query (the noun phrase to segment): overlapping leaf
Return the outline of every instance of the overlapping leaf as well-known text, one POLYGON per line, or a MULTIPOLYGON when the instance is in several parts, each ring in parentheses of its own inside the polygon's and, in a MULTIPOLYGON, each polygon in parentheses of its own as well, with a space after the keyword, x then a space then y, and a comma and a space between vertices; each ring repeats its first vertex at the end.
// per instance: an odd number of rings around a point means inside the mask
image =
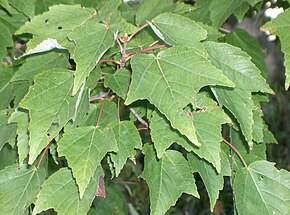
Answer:
POLYGON ((124 68, 122 68, 118 70, 113 74, 109 74, 106 76, 104 85, 107 87, 108 87, 119 96, 124 99, 125 99, 128 91, 131 77, 130 71, 124 68))
POLYGON ((196 135, 194 125, 191 117, 187 116, 183 108, 192 102, 198 92, 203 86, 214 85, 233 86, 233 84, 227 77, 223 75, 221 71, 212 66, 208 60, 202 56, 196 53, 193 49, 182 47, 175 47, 160 52, 157 56, 141 54, 134 56, 131 63, 133 69, 132 80, 125 104, 129 104, 139 99, 147 99, 153 104, 168 118, 171 123, 172 127, 177 129, 192 142, 197 145, 200 145, 196 135))
POLYGON ((13 42, 9 29, 4 24, 0 22, 0 30, 1 28, 0 37, 0 42, 1 40, 0 47, 0 61, 1 63, 3 59, 6 55, 7 51, 7 47, 12 46, 13 46, 13 42))
POLYGON ((121 13, 118 8, 121 5, 122 1, 120 0, 98 0, 96 7, 96 8, 98 12, 98 16, 106 22, 114 29, 119 32, 122 32, 130 34, 136 29, 136 27, 130 23, 129 23, 122 17, 121 13))
POLYGON ((156 17, 150 22, 149 22, 151 27, 158 36, 167 43, 171 45, 181 45, 194 48, 199 52, 202 52, 203 47, 200 41, 206 39, 207 35, 207 31, 205 30, 198 24, 192 20, 183 16, 175 14, 166 13, 160 15, 156 17))
POLYGON ((286 91, 289 87, 290 83, 290 48, 289 37, 290 37, 288 32, 290 25, 290 10, 288 9, 283 13, 281 14, 275 19, 270 22, 266 23, 262 28, 264 30, 268 30, 272 33, 278 35, 281 42, 281 49, 284 54, 284 59, 285 57, 284 63, 286 70, 286 76, 285 87, 286 91))
POLYGON ((30 117, 29 128, 30 138, 29 143, 30 147, 29 154, 29 164, 32 164, 43 148, 53 139, 69 120, 74 118, 75 114, 75 104, 78 97, 71 97, 73 75, 69 70, 63 69, 53 69, 40 74, 41 75, 36 76, 34 86, 30 88, 29 92, 21 102, 19 107, 29 110, 29 119, 30 117))
POLYGON ((163 156, 162 159, 158 160, 155 153, 152 145, 148 145, 143 148, 145 154, 144 169, 141 177, 145 179, 149 187, 150 199, 150 207, 152 215, 157 215, 164 214, 170 207, 174 205, 182 193, 187 193, 192 195, 196 197, 199 197, 193 176, 191 173, 189 165, 186 159, 179 152, 171 150, 166 151, 163 156))
POLYGON ((93 19, 96 15, 96 11, 93 9, 82 8, 80 5, 55 5, 50 7, 48 11, 40 15, 34 17, 31 22, 28 22, 19 29, 16 33, 18 34, 29 33, 33 34, 33 39, 30 40, 28 44, 28 51, 34 48, 43 41, 49 38, 55 39, 63 46, 71 50, 73 44, 69 42, 67 37, 70 32, 75 28, 86 23, 87 20, 93 19))
POLYGON ((28 128, 29 120, 28 113, 17 110, 14 111, 9 119, 9 123, 17 123, 17 131, 16 129, 17 137, 17 151, 19 156, 18 161, 20 165, 22 164, 25 159, 28 155, 29 151, 29 137, 28 128))
POLYGON ((257 67, 250 61, 250 57, 244 52, 237 48, 227 44, 221 44, 213 42, 206 42, 205 46, 209 54, 209 58, 214 65, 218 68, 222 70, 223 72, 228 78, 236 83, 236 87, 233 89, 222 87, 214 87, 214 92, 220 104, 221 104, 228 108, 237 119, 239 123, 245 137, 251 147, 253 144, 252 140, 253 138, 252 134, 253 132, 253 111, 255 107, 251 97, 251 92, 257 92, 259 91, 268 93, 272 93, 271 89, 261 75, 257 67))
POLYGON ((265 161, 256 161, 247 168, 243 168, 238 171, 235 177, 233 187, 236 203, 237 210, 239 214, 243 215, 252 214, 263 214, 268 215, 277 214, 286 215, 290 213, 290 173, 284 170, 278 170, 274 167, 274 163, 272 163, 265 161))
POLYGON ((240 29, 237 29, 226 36, 226 42, 234 46, 235 46, 239 47, 251 57, 251 61, 256 65, 261 72, 262 75, 265 79, 267 76, 267 71, 264 59, 265 59, 265 55, 262 51, 261 47, 257 39, 250 35, 244 30, 240 29))
POLYGON ((85 80, 107 50, 114 45, 114 33, 103 24, 97 23, 94 21, 87 21, 86 23, 74 29, 68 36, 70 40, 74 41, 76 48, 74 53, 74 57, 76 64, 76 68, 74 81, 73 96, 78 91, 85 80))
POLYGON ((41 212, 52 208, 60 215, 65 215, 69 214, 74 215, 86 214, 89 210, 96 191, 99 178, 103 173, 101 168, 98 168, 87 189, 85 192, 84 198, 80 199, 77 186, 72 176, 71 171, 67 168, 62 168, 56 172, 45 181, 40 192, 37 196, 37 200, 32 214, 35 215, 41 212))
POLYGON ((26 165, 22 165, 19 169, 17 165, 7 167, 0 171, 0 203, 1 201, 0 213, 1 215, 12 214, 17 214, 22 215, 26 214, 25 211, 35 200, 36 196, 40 190, 40 188, 46 176, 45 172, 43 172, 42 168, 38 169, 34 167, 29 167, 26 165))
POLYGON ((32 18, 34 17, 35 5, 36 0, 21 1, 17 0, 9 0, 10 5, 20 12, 24 14, 30 18, 32 18))
POLYGON ((142 147, 142 142, 138 131, 132 122, 128 121, 122 121, 113 127, 113 131, 115 135, 116 141, 117 139, 118 150, 117 154, 112 153, 111 156, 112 161, 114 164, 115 171, 117 176, 119 175, 128 158, 132 157, 133 156, 135 151, 134 149, 141 149, 142 147))
POLYGON ((13 104, 16 106, 26 93, 28 89, 28 83, 24 81, 25 82, 11 82, 11 78, 12 79, 14 74, 15 74, 14 70, 10 67, 5 66, 1 64, 0 67, 0 109, 4 109, 9 108, 13 100, 13 104))
POLYGON ((153 117, 150 121, 150 126, 152 139, 154 143, 154 147, 156 148, 158 158, 161 158, 166 149, 174 142, 178 143, 182 146, 188 151, 192 151, 200 157, 203 158, 212 164, 216 169, 219 173, 221 171, 220 154, 221 151, 220 146, 220 142, 222 141, 221 130, 221 125, 229 121, 223 111, 209 98, 204 93, 197 95, 197 106, 201 109, 200 111, 191 113, 193 115, 193 119, 198 139, 202 145, 199 147, 197 147, 190 142, 176 130, 172 128, 167 120, 160 113, 156 112, 153 113, 153 117))
POLYGON ((30 83, 33 82, 35 76, 43 72, 44 71, 55 68, 69 68, 68 53, 64 52, 49 52, 49 53, 31 56, 27 58, 25 63, 19 68, 12 78, 11 81, 19 81, 26 80, 30 82, 30 83))
MULTIPOLYGON (((262 160, 266 160, 267 157, 266 152, 266 143, 254 144, 252 150, 250 150, 248 145, 241 133, 231 128, 230 130, 230 134, 231 142, 234 146, 240 153, 245 161, 248 165, 256 161, 262 160)), ((232 164, 232 168, 233 170, 237 170, 243 167, 243 163, 242 162, 238 156, 234 151, 231 151, 231 155, 230 159, 232 164)))
POLYGON ((73 175, 76 179, 77 184, 80 192, 80 198, 83 198, 86 189, 97 168, 101 165, 101 161, 107 152, 117 151, 117 144, 112 129, 108 127, 101 130, 95 127, 91 126, 89 127, 81 127, 67 130, 64 135, 62 139, 58 143, 58 151, 60 156, 65 156, 68 162, 69 167, 72 169, 73 175))
POLYGON ((13 110, 11 109, 5 109, 0 111, 0 150, 1 150, 5 143, 9 142, 12 145, 14 145, 14 140, 16 133, 16 125, 10 124, 8 124, 9 117, 10 117, 13 110))
POLYGON ((225 176, 229 176, 231 175, 231 171, 230 164, 228 160, 227 156, 223 151, 221 154, 221 172, 217 173, 215 169, 212 166, 212 165, 205 160, 199 158, 194 154, 192 153, 188 154, 188 158, 190 166, 193 172, 197 172, 199 173, 206 188, 210 201, 210 207, 212 212, 214 210, 213 209, 219 196, 219 191, 223 189, 224 181, 223 177, 225 176))

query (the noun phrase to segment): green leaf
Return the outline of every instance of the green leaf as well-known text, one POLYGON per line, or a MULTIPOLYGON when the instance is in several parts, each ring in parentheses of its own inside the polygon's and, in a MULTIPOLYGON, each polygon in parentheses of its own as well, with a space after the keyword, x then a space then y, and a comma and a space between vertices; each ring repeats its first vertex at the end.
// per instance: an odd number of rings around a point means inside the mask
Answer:
POLYGON ((114 74, 108 74, 107 76, 106 74, 104 86, 109 88, 120 97, 124 99, 125 100, 129 87, 131 76, 131 75, 130 71, 124 68, 120 68, 122 69, 118 69, 114 74))
POLYGON ((14 145, 15 138, 16 132, 16 125, 12 124, 8 124, 8 121, 11 114, 13 110, 11 109, 3 109, 5 110, 0 110, 0 150, 1 150, 5 143, 9 142, 13 147, 14 145))
POLYGON ((230 164, 228 160, 227 155, 223 152, 221 152, 221 172, 218 174, 211 164, 209 163, 205 160, 198 158, 195 154, 191 153, 188 154, 188 160, 193 173, 198 172, 202 179, 202 180, 205 185, 210 201, 210 206, 212 213, 213 211, 214 207, 219 196, 219 191, 223 189, 224 181, 223 177, 226 176, 231 176, 231 171, 230 164))
POLYGON ((10 14, 11 10, 8 0, 0 0, 0 5, 4 8, 5 8, 10 14))
POLYGON ((101 168, 96 172, 89 185, 87 189, 83 198, 81 200, 79 197, 78 189, 72 176, 71 171, 67 168, 62 168, 56 172, 52 175, 43 183, 42 188, 40 192, 37 196, 37 200, 33 211, 33 215, 35 215, 41 212, 52 208, 60 215, 68 215, 66 214, 75 215, 86 214, 89 210, 97 188, 97 184, 99 179, 99 176, 103 174, 101 168))
POLYGON ((200 42, 201 41, 207 38, 207 31, 205 30, 198 24, 192 20, 183 16, 175 14, 166 13, 158 16, 153 19, 149 24, 156 34, 159 37, 163 40, 168 44, 173 45, 181 45, 194 48, 198 51, 199 50, 204 48, 200 42))
POLYGON ((35 47, 43 41, 47 39, 49 34, 49 38, 55 39, 63 46, 71 50, 73 43, 70 42, 67 37, 70 32, 75 28, 86 23, 89 19, 94 19, 96 12, 94 9, 88 9, 80 7, 80 5, 72 5, 74 6, 66 5, 55 5, 50 7, 48 12, 42 14, 34 17, 31 22, 28 22, 19 29, 16 33, 17 34, 29 33, 33 34, 33 38, 28 43, 28 48, 27 52, 35 47))
POLYGON ((35 76, 43 72, 44 71, 55 68, 67 68, 69 67, 68 54, 67 52, 50 52, 48 53, 30 56, 26 59, 26 61, 16 72, 12 78, 11 81, 15 81, 28 80, 31 84, 33 81, 35 76))
POLYGON ((253 102, 251 93, 248 91, 237 88, 233 89, 229 89, 216 87, 212 89, 217 98, 218 102, 222 105, 223 105, 232 113, 239 123, 239 125, 250 147, 254 146, 253 145, 253 125, 254 127, 253 111, 255 108, 254 102, 253 102))
POLYGON ((261 75, 259 70, 251 61, 250 56, 239 48, 230 45, 225 43, 220 43, 214 42, 208 41, 210 42, 205 42, 205 46, 209 54, 209 58, 212 63, 218 68, 222 70, 225 75, 231 80, 236 83, 236 87, 253 92, 259 92, 274 93, 269 86, 266 81, 261 75))
POLYGON ((69 167, 72 169, 73 176, 75 177, 80 193, 80 198, 83 199, 85 191, 98 166, 101 166, 101 161, 107 152, 117 151, 117 144, 114 138, 114 133, 110 127, 105 128, 101 130, 95 127, 91 126, 92 127, 81 127, 67 130, 64 135, 62 139, 58 143, 58 152, 60 156, 65 156, 68 162, 69 167))
POLYGON ((186 16, 193 20, 198 21, 196 22, 201 22, 205 24, 210 25, 211 23, 210 14, 209 5, 211 4, 212 0, 196 0, 194 6, 195 6, 194 10, 184 15, 186 16))
POLYGON ((134 149, 141 149, 142 147, 142 141, 140 137, 139 133, 137 129, 132 122, 128 121, 122 121, 113 127, 113 131, 115 135, 116 141, 117 139, 118 150, 117 154, 113 153, 111 153, 111 158, 114 165, 115 170, 116 174, 116 178, 119 175, 128 158, 130 158, 134 155, 135 151, 134 149))
POLYGON ((28 91, 28 82, 24 81, 17 82, 13 82, 10 80, 14 77, 13 76, 15 73, 12 67, 5 66, 2 64, 0 64, 0 110, 5 109, 12 107, 17 106, 20 101, 28 91))
POLYGON ((54 138, 58 135, 58 133, 65 125, 69 120, 74 118, 75 114, 75 109, 76 97, 71 97, 73 75, 69 70, 63 69, 52 69, 40 74, 35 77, 35 84, 30 89, 28 93, 18 106, 23 108, 29 110, 29 119, 30 117, 29 128, 30 137, 29 144, 30 148, 29 153, 29 164, 32 164, 43 148, 54 138), (54 125, 53 129, 50 128, 54 125))
POLYGON ((40 190, 41 185, 45 179, 46 175, 42 168, 38 169, 34 167, 29 167, 26 165, 22 165, 19 169, 17 165, 6 167, 6 168, 0 171, 0 203, 1 201, 0 213, 1 215, 12 214, 17 214, 22 215, 27 214, 25 210, 30 206, 30 204, 34 202, 37 194, 40 190))
POLYGON ((285 87, 286 91, 289 87, 290 83, 290 47, 288 30, 290 26, 290 21, 289 23, 290 17, 290 10, 288 9, 270 22, 266 23, 263 27, 262 25, 262 30, 268 30, 272 33, 278 35, 281 42, 281 49, 284 54, 284 65, 286 69, 286 74, 285 87))
POLYGON ((235 9, 239 7, 243 4, 243 0, 212 0, 209 6, 210 14, 210 18, 214 27, 220 27, 226 20, 235 10, 235 9))
POLYGON ((235 46, 239 47, 251 57, 251 61, 256 65, 261 72, 262 75, 265 79, 267 76, 267 70, 264 59, 265 59, 265 55, 262 51, 261 47, 257 39, 250 35, 246 31, 241 29, 238 29, 226 35, 226 42, 234 46, 235 46))
POLYGON ((18 160, 20 166, 24 161, 27 156, 28 156, 29 150, 29 135, 28 128, 29 120, 28 113, 17 110, 14 110, 16 111, 12 113, 10 118, 9 119, 9 123, 17 123, 17 131, 16 129, 17 137, 17 149, 19 157, 18 160))
POLYGON ((233 83, 224 76, 221 71, 212 66, 212 64, 204 57, 193 50, 185 47, 173 47, 160 52, 156 56, 147 54, 139 54, 133 57, 131 61, 131 65, 133 70, 132 79, 131 83, 125 104, 127 105, 139 99, 147 99, 154 105, 168 118, 171 123, 172 127, 177 129, 192 142, 197 145, 201 145, 198 140, 195 131, 194 125, 191 117, 187 116, 183 108, 185 107, 193 101, 193 99, 201 88, 208 85, 214 85, 233 86, 233 83))
POLYGON ((10 5, 20 12, 21 12, 30 18, 32 18, 34 17, 35 5, 36 0, 18 1, 20 0, 9 0, 10 5))
POLYGON ((74 42, 76 46, 74 53, 74 57, 76 64, 76 68, 74 82, 73 95, 75 95, 91 72, 107 50, 114 45, 115 41, 114 37, 114 33, 103 24, 97 23, 94 21, 87 21, 85 24, 81 25, 73 30, 73 32, 68 35, 68 38, 74 42))
POLYGON ((157 215, 164 214, 171 206, 175 205, 176 201, 180 197, 182 193, 187 193, 199 198, 193 175, 191 173, 189 165, 186 159, 179 152, 171 150, 167 150, 163 155, 162 159, 158 160, 155 153, 154 149, 152 145, 146 145, 143 149, 145 155, 144 166, 144 170, 140 177, 145 179, 149 187, 150 201, 150 209, 152 215, 157 215))
POLYGON ((156 148, 158 158, 161 158, 166 149, 173 143, 175 142, 179 144, 185 148, 188 152, 192 151, 196 154, 201 158, 203 158, 212 164, 217 170, 219 172, 221 171, 220 154, 221 150, 220 147, 220 143, 223 139, 221 133, 221 124, 228 122, 228 119, 222 110, 213 101, 203 94, 198 94, 197 104, 201 111, 195 112, 195 110, 192 114, 197 136, 199 141, 202 145, 199 147, 197 147, 190 142, 176 130, 172 128, 167 120, 158 112, 154 112, 151 120, 150 121, 150 126, 152 139, 154 143, 154 147, 156 148))
MULTIPOLYGON (((115 103, 112 101, 106 101, 103 107, 101 114, 100 120, 98 126, 101 128, 103 128, 107 126, 108 124, 113 123, 113 124, 118 122, 118 110, 115 103)), ((79 123, 78 125, 81 126, 95 126, 96 124, 96 122, 100 113, 100 107, 102 106, 102 102, 95 105, 91 105, 90 108, 89 112, 83 118, 79 123)))
POLYGON ((236 83, 236 88, 232 89, 221 87, 214 87, 213 90, 220 104, 225 106, 235 117, 238 121, 244 135, 250 146, 253 146, 252 138, 253 140, 253 111, 255 108, 252 98, 251 92, 256 92, 260 91, 269 93, 273 92, 264 79, 260 74, 260 72, 256 66, 250 61, 250 57, 244 52, 239 49, 228 44, 221 44, 213 42, 206 42, 205 46, 209 54, 209 58, 215 66, 223 71, 223 72, 228 78, 236 83), (237 108, 242 107, 244 108, 237 108))
POLYGON ((98 12, 98 16, 109 24, 111 28, 119 32, 130 34, 136 29, 136 27, 130 23, 129 23, 123 18, 119 9, 120 4, 121 6, 122 1, 120 0, 98 0, 96 7, 96 8, 98 12))
MULTIPOLYGON (((267 159, 266 150, 266 143, 254 144, 251 150, 249 148, 246 141, 245 140, 241 133, 231 128, 230 131, 230 136, 231 142, 233 145, 240 153, 248 165, 256 161, 262 160, 266 160, 267 159)), ((237 154, 233 151, 231 151, 231 157, 230 155, 233 170, 237 170, 243 167, 243 164, 237 154)))
POLYGON ((141 25, 145 23, 146 21, 150 20, 156 16, 162 13, 167 12, 174 10, 175 6, 170 0, 145 0, 138 9, 136 15, 136 21, 137 25, 141 25))
POLYGON ((128 211, 127 204, 124 194, 124 191, 120 185, 111 183, 110 184, 106 184, 106 197, 104 198, 95 198, 94 205, 96 209, 97 212, 94 214, 103 215, 113 214, 120 215, 128 215, 128 211))
POLYGON ((251 214, 262 214, 268 215, 277 214, 286 215, 290 213, 290 173, 284 170, 278 170, 273 166, 276 164, 265 161, 256 161, 247 168, 243 168, 238 171, 234 180, 233 189, 238 213, 242 215, 251 214))
POLYGON ((12 35, 10 33, 9 29, 4 24, 0 22, 0 30, 1 28, 0 37, 0 42, 1 40, 0 47, 0 61, 1 63, 3 59, 7 54, 7 47, 12 47, 13 45, 12 35))
POLYGON ((4 10, 0 10, 0 22, 1 22, 9 28, 10 33, 13 33, 18 29, 26 22, 28 21, 28 17, 24 15, 25 14, 19 12, 15 9, 12 6, 9 14, 5 11, 4 10))

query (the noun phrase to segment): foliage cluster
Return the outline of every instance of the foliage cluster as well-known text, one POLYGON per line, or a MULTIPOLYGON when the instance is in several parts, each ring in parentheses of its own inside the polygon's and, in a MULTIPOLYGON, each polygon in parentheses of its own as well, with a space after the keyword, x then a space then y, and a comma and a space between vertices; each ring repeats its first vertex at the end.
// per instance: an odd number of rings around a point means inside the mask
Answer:
MULTIPOLYGON (((265 56, 258 41, 244 30, 238 29, 232 32, 225 32, 220 26, 233 14, 240 21, 250 9, 260 10, 264 2, 260 0, 196 0, 193 5, 182 1, 160 0, 146 0, 140 3, 125 3, 120 0, 32 0, 26 1, 0 0, 0 57, 2 62, 0 66, 0 168, 0 214, 37 214, 51 209, 61 215, 72 214, 129 214, 143 213, 135 206, 127 204, 119 184, 125 184, 128 193, 132 192, 129 183, 142 187, 145 183, 149 186, 150 214, 156 215, 165 214, 176 202, 183 192, 199 199, 195 177, 198 173, 204 184, 209 198, 210 210, 214 210, 220 191, 224 186, 224 177, 228 178, 234 193, 234 206, 237 213, 242 215, 255 214, 290 214, 290 173, 285 170, 279 170, 266 159, 266 144, 277 143, 263 119, 261 104, 268 101, 268 95, 274 93, 267 83, 267 72, 264 60, 265 56), (126 172, 122 171, 126 165, 135 177, 135 181, 121 181, 126 172)), ((286 78, 285 85, 286 91, 290 83, 290 9, 263 26, 261 30, 267 30, 279 37, 285 58, 286 78)))

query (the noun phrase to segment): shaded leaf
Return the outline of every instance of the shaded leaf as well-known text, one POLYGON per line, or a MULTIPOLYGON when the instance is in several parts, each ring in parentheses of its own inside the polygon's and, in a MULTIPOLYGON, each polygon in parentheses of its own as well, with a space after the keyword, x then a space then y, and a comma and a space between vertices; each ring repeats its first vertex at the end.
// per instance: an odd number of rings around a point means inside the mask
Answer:
POLYGON ((262 30, 268 30, 272 33, 278 35, 281 42, 281 49, 284 54, 284 65, 286 69, 286 74, 285 87, 286 91, 289 87, 290 83, 290 50, 289 35, 290 21, 289 23, 290 17, 290 10, 288 9, 270 22, 266 23, 263 27, 262 25, 262 30))
POLYGON ((158 160, 155 153, 154 149, 152 145, 146 145, 143 149, 145 156, 143 174, 142 172, 141 177, 145 179, 149 187, 150 201, 150 210, 152 215, 157 215, 164 214, 171 206, 175 205, 176 201, 180 197, 182 193, 187 193, 199 198, 199 197, 193 176, 191 173, 189 165, 186 159, 179 152, 171 150, 167 150, 163 155, 162 159, 158 160))
POLYGON ((115 135, 115 139, 117 140, 118 150, 117 154, 111 153, 111 158, 115 168, 116 176, 117 178, 120 173, 128 158, 130 158, 134 155, 135 151, 134 149, 141 149, 142 147, 142 141, 140 137, 139 133, 137 129, 132 122, 128 121, 122 121, 113 127, 113 131, 115 135))
POLYGON ((242 215, 251 214, 263 214, 267 215, 278 214, 285 215, 289 214, 290 210, 290 173, 284 170, 279 170, 274 167, 274 163, 271 163, 267 161, 257 161, 249 165, 248 169, 244 168, 240 169, 237 173, 234 181, 233 188, 238 213, 242 215))
POLYGON ((203 182, 205 185, 210 201, 210 206, 212 213, 214 208, 214 207, 219 196, 219 192, 223 189, 224 183, 224 176, 231 176, 231 171, 230 164, 228 160, 227 155, 223 152, 221 152, 221 172, 219 173, 218 174, 211 164, 206 161, 206 160, 198 158, 194 153, 189 153, 188 155, 188 159, 191 169, 193 173, 198 172, 201 177, 203 182))
POLYGON ((10 33, 9 29, 4 24, 0 22, 0 30, 1 28, 0 37, 0 42, 1 40, 0 47, 0 62, 2 62, 3 58, 6 56, 7 52, 7 47, 12 47, 13 45, 12 35, 10 33))
POLYGON ((28 93, 19 105, 23 108, 29 110, 29 116, 30 120, 29 125, 29 131, 30 137, 29 144, 30 148, 29 153, 29 164, 32 164, 41 151, 51 140, 57 136, 59 131, 64 127, 67 122, 75 117, 75 109, 76 97, 71 97, 73 75, 69 70, 63 69, 51 69, 35 77, 35 84, 30 89, 28 93))
POLYGON ((111 128, 109 127, 101 130, 95 127, 91 126, 92 127, 81 127, 67 130, 64 135, 62 139, 58 143, 58 152, 60 156, 65 156, 69 166, 72 170, 73 175, 76 179, 77 184, 80 192, 80 198, 83 198, 86 189, 97 168, 97 167, 101 165, 101 161, 107 152, 117 151, 117 144, 114 138, 114 134, 111 128))
POLYGON ((19 156, 18 159, 19 165, 21 165, 24 161, 27 156, 28 156, 29 150, 29 135, 28 128, 29 120, 28 113, 17 110, 14 110, 16 111, 12 113, 10 118, 9 119, 9 123, 16 123, 17 127, 16 131, 17 135, 17 151, 19 156))
POLYGON ((8 121, 10 117, 13 110, 11 109, 3 109, 5 110, 0 110, 0 150, 1 150, 5 143, 9 142, 13 147, 14 145, 15 138, 16 132, 16 125, 14 124, 8 124, 8 121))
POLYGON ((0 65, 0 110, 3 109, 9 108, 12 106, 17 106, 20 101, 24 96, 27 92, 28 88, 28 83, 25 81, 17 82, 13 82, 10 80, 14 77, 13 76, 15 73, 11 67, 3 66, 5 65, 0 65))
POLYGON ((191 117, 187 116, 183 108, 184 108, 193 101, 193 99, 201 88, 208 85, 214 85, 233 86, 232 82, 228 80, 226 76, 223 75, 221 71, 212 66, 208 60, 201 55, 197 54, 193 49, 182 47, 173 47, 160 52, 159 52, 157 56, 146 54, 140 54, 133 57, 131 63, 133 71, 131 83, 125 104, 127 105, 139 99, 147 99, 153 104, 168 118, 171 123, 172 127, 177 129, 192 142, 197 145, 201 145, 197 139, 194 126, 191 117))
MULTIPOLYGON (((113 124, 118 122, 118 110, 115 103, 112 101, 106 101, 102 110, 100 120, 98 126, 101 128, 103 128, 107 126, 108 124, 113 123, 113 124)), ((102 102, 95 105, 90 105, 90 109, 88 113, 81 119, 78 125, 81 126, 95 126, 96 124, 96 122, 100 113, 100 107, 102 106, 102 102)))
POLYGON ((32 214, 35 215, 41 212, 52 208, 60 215, 66 215, 68 214, 73 215, 86 214, 89 210, 96 191, 98 182, 99 176, 103 174, 101 169, 96 172, 89 185, 87 189, 83 198, 81 200, 79 197, 78 189, 72 176, 71 171, 67 168, 62 168, 56 172, 52 175, 43 183, 42 188, 40 192, 37 196, 37 200, 32 214))
POLYGON ((14 7, 14 8, 20 12, 21 12, 30 18, 32 18, 34 17, 35 5, 36 0, 18 1, 20 0, 9 0, 10 5, 14 7))
MULTIPOLYGON (((248 165, 256 161, 262 160, 266 160, 267 158, 266 151, 266 147, 265 143, 255 144, 253 146, 252 150, 250 150, 247 144, 247 143, 241 133, 231 128, 230 131, 230 136, 231 142, 235 148, 239 151, 242 156, 247 164, 248 165)), ((235 152, 231 150, 231 154, 230 159, 232 164, 232 168, 235 172, 239 169, 243 167, 243 164, 238 156, 235 152)))
POLYGON ((124 192, 121 186, 117 184, 109 183, 111 184, 106 184, 106 194, 107 192, 106 198, 95 198, 94 205, 96 209, 96 213, 94 213, 100 215, 115 214, 122 215, 126 215, 128 214, 128 210, 126 200, 123 192, 124 192))
POLYGON ((46 175, 42 168, 38 169, 34 167, 29 167, 26 165, 22 165, 19 169, 17 165, 6 167, 6 168, 0 171, 0 203, 1 201, 0 213, 1 215, 12 214, 17 214, 22 215, 26 214, 26 210, 35 200, 36 196, 40 190, 41 185, 45 179, 46 175))

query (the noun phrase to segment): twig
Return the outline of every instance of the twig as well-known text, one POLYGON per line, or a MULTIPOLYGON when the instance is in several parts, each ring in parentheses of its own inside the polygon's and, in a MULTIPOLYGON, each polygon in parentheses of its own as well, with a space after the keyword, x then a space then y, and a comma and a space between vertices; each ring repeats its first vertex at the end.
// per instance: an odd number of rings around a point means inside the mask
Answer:
POLYGON ((120 64, 120 61, 119 60, 109 59, 102 59, 97 62, 98 64, 98 62, 102 63, 107 62, 111 62, 115 63, 120 64))
POLYGON ((140 117, 136 111, 132 108, 129 108, 130 111, 135 117, 139 122, 147 128, 148 128, 148 123, 140 117))
POLYGON ((233 145, 234 144, 232 144, 226 140, 224 138, 223 142, 225 142, 228 146, 229 144, 230 148, 234 150, 242 162, 244 166, 248 169, 248 166, 244 159, 240 153, 233 145))
POLYGON ((138 50, 128 53, 128 56, 130 56, 134 55, 138 53, 141 53, 148 52, 148 51, 160 48, 163 48, 169 46, 168 44, 163 44, 159 45, 150 47, 140 50, 138 50))
POLYGON ((139 128, 136 130, 140 131, 144 130, 148 130, 148 128, 146 127, 142 127, 144 128, 139 128))
POLYGON ((158 43, 160 40, 161 39, 159 39, 155 41, 148 46, 151 47, 158 43))
POLYGON ((224 28, 219 28, 219 31, 223 32, 221 33, 226 33, 227 34, 232 32, 224 28))
POLYGON ((127 181, 123 181, 117 180, 119 181, 114 181, 115 183, 122 184, 137 184, 137 185, 141 183, 141 182, 127 181))
POLYGON ((103 19, 101 21, 103 22, 107 29, 111 28, 110 27, 108 23, 103 19))
POLYGON ((106 101, 106 99, 110 92, 110 87, 107 92, 105 97, 104 98, 102 105, 101 105, 98 117, 96 124, 96 128, 97 126, 98 128, 100 119, 102 112, 103 108, 106 101))
POLYGON ((144 24, 138 28, 129 36, 127 41, 130 41, 132 38, 133 37, 144 28, 148 26, 148 23, 146 23, 144 24))
POLYGON ((41 156, 37 164, 36 168, 38 169, 39 168, 42 161, 44 157, 44 156, 49 148, 50 142, 45 148, 41 155, 41 156))

